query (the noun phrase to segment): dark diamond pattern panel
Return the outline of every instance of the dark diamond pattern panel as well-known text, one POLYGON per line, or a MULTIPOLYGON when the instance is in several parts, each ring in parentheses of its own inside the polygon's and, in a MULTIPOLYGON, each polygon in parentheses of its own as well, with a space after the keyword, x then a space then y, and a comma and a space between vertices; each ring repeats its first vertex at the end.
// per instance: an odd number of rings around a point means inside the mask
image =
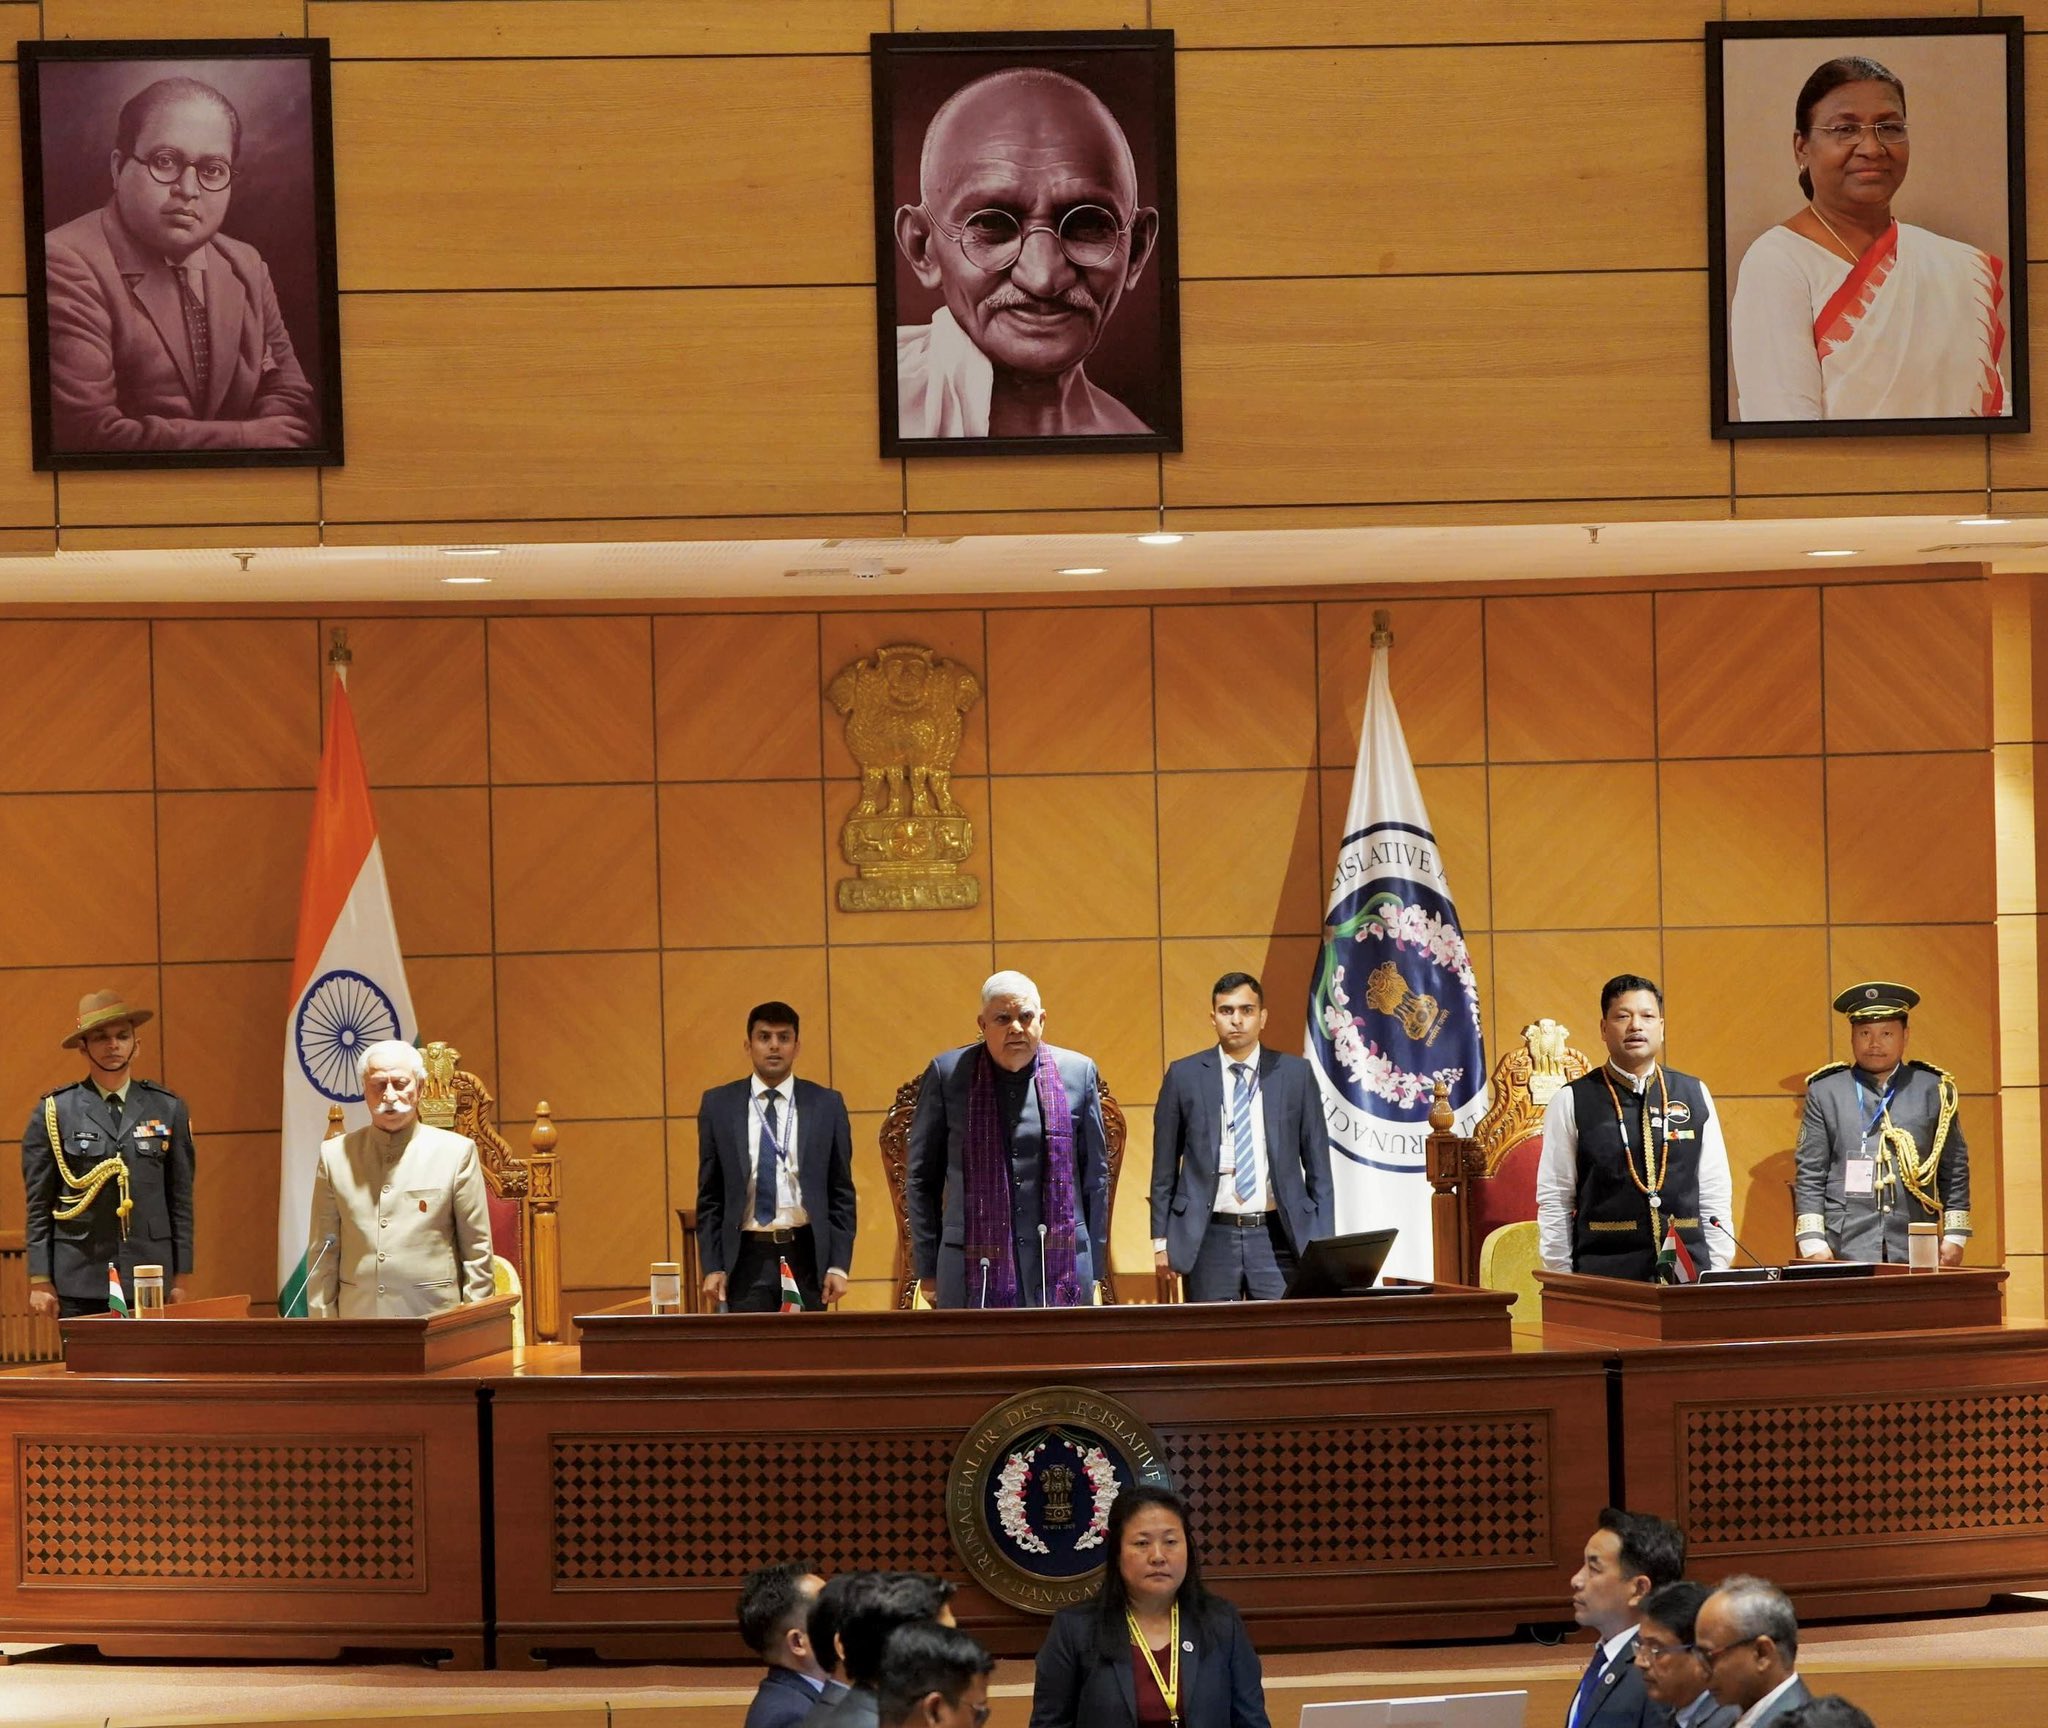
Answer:
POLYGON ((1203 1564, 1217 1570, 1386 1565, 1467 1559, 1545 1563, 1550 1559, 1548 1423, 1540 1417, 1360 1420, 1339 1426, 1291 1426, 1285 1429, 1163 1430, 1160 1436, 1175 1483, 1198 1506, 1228 1507, 1228 1517, 1205 1522, 1201 1533, 1203 1564))
POLYGON ((1820 1405, 1719 1406, 1685 1413, 1685 1445, 1693 1502, 1684 1521, 1694 1545, 2048 1526, 2048 1394, 2013 1394, 1890 1399, 1820 1405), (1868 1458, 1874 1451, 1883 1467, 1843 1469, 1843 1460, 1868 1458))
POLYGON ((938 1435, 808 1437, 775 1434, 734 1436, 713 1441, 593 1437, 557 1440, 553 1450, 556 1580, 623 1581, 738 1575, 793 1552, 817 1556, 828 1573, 877 1565, 940 1572, 956 1568, 945 1525, 944 1494, 955 1441, 938 1435), (829 1481, 838 1485, 830 1501, 816 1499, 810 1485, 829 1481))
POLYGON ((402 1584, 420 1575, 416 1546, 418 1461, 411 1446, 367 1443, 295 1445, 287 1442, 133 1444, 24 1441, 19 1452, 23 1575, 77 1581, 113 1578, 319 1584, 402 1584))

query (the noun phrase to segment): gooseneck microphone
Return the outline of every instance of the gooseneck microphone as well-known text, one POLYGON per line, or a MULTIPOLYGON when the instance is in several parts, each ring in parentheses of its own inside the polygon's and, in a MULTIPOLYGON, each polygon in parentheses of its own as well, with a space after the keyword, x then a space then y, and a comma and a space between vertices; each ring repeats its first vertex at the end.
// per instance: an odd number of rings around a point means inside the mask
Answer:
POLYGON ((1041 1288, 1041 1306, 1052 1306, 1052 1294, 1047 1283, 1047 1248, 1048 1226, 1041 1222, 1038 1227, 1040 1254, 1041 1288))
POLYGON ((1764 1271, 1770 1281, 1782 1280, 1783 1268, 1766 1263, 1737 1238, 1719 1217, 1709 1217, 1704 1220, 1707 1226, 1719 1232, 1741 1253, 1747 1255, 1753 1263, 1764 1271))
MULTIPOLYGON (((304 1301, 309 1291, 311 1279, 329 1252, 337 1246, 337 1237, 332 1232, 326 1236, 312 1260, 308 1263, 302 1282, 298 1300, 304 1301)), ((290 1306, 288 1300, 280 1306, 290 1306)))
POLYGON ((982 1276, 979 1306, 986 1309, 988 1286, 990 1274, 990 1260, 989 1256, 983 1256, 980 1261, 982 1276))

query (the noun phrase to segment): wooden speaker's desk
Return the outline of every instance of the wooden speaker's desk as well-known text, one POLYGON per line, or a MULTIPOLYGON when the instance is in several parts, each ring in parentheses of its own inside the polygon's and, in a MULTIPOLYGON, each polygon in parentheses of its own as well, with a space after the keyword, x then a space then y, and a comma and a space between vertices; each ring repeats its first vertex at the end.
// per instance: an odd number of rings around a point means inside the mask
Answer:
POLYGON ((335 1658, 352 1646, 445 1650, 451 1666, 482 1667, 486 1656, 478 1357, 510 1348, 510 1296, 425 1319, 321 1322, 248 1318, 246 1297, 176 1306, 161 1320, 82 1319, 63 1322, 68 1365, 0 1375, 0 1495, 11 1515, 0 1529, 0 1641, 94 1644, 117 1656, 335 1658))
POLYGON ((1804 1617, 1881 1615, 1911 1610, 1980 1606, 2002 1591, 2048 1587, 2048 1327, 2000 1320, 2003 1269, 1916 1274, 1880 1266, 1871 1277, 1663 1288, 1544 1273, 1545 1348, 1609 1350, 1618 1388, 1617 1502, 1675 1518, 1691 1538, 1689 1571, 1708 1580, 1734 1572, 1761 1573, 1789 1591, 1804 1617))
MULTIPOLYGON (((1567 1617, 1570 1578, 1609 1484, 1605 1353, 1515 1345, 1501 1293, 1447 1290, 1346 1301, 1045 1311, 660 1317, 625 1311, 579 1318, 583 1348, 528 1351, 522 1371, 489 1378, 495 1491, 497 1642, 501 1664, 576 1648, 622 1658, 737 1656, 732 1605, 743 1573, 776 1556, 815 1555, 827 1570, 901 1566, 963 1577, 946 1525, 947 1474, 962 1440, 995 1404, 1030 1389, 1069 1384, 1121 1399, 1158 1436, 1173 1478, 1197 1505, 1206 1578, 1243 1610, 1264 1650, 1510 1632, 1518 1623, 1567 1617)), ((1004 1654, 1034 1653, 1046 1623, 967 1584, 955 1604, 962 1622, 1004 1654)))

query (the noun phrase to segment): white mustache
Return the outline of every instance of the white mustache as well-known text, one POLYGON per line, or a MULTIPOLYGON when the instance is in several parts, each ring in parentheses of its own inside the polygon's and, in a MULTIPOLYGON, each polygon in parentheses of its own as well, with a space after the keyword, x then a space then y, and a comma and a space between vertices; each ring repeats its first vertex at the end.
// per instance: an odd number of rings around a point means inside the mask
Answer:
POLYGON ((991 314, 1006 309, 1036 310, 1055 303, 1090 315, 1099 311, 1099 305, 1083 284, 1077 283, 1061 292, 1051 300, 1026 294, 1009 284, 996 288, 982 303, 983 311, 991 314))

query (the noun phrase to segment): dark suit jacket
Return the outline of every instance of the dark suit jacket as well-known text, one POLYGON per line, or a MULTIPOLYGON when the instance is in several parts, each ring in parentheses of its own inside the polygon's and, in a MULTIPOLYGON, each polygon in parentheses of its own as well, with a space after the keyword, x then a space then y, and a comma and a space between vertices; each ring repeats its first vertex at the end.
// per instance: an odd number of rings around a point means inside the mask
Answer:
MULTIPOLYGON (((831 1267, 851 1273, 856 1223, 856 1197, 851 1168, 851 1129, 846 1105, 840 1093, 797 1077, 794 1084, 799 1192, 812 1229, 820 1276, 831 1267)), ((747 1188, 751 1175, 748 1125, 753 1077, 707 1090, 699 1106, 698 1230, 701 1264, 705 1273, 733 1270, 747 1214, 747 1188)))
MULTIPOLYGON (((826 1698, 805 1679, 786 1669, 770 1668, 759 1685, 744 1722, 743 1728, 794 1728, 826 1698)), ((842 1690, 828 1683, 828 1692, 835 1694, 842 1690)))
POLYGON ((878 1693, 867 1686, 841 1690, 837 1698, 820 1702, 804 1720, 803 1728, 876 1728, 879 1721, 878 1693))
MULTIPOLYGON (((1172 1062, 1164 1078, 1156 1110, 1151 1192, 1151 1236, 1166 1239, 1171 1268, 1184 1274, 1192 1268, 1215 1206, 1223 1111, 1229 1081, 1219 1049, 1212 1048, 1172 1062)), ((1334 1214, 1327 1130, 1317 1078, 1306 1060, 1261 1047, 1258 1067, 1259 1103, 1276 1206, 1297 1256, 1313 1240, 1333 1233, 1334 1214)))
MULTIPOLYGON (((1706 1704, 1695 1710, 1684 1728, 1733 1728, 1742 1713, 1738 1706, 1721 1704, 1709 1694, 1702 1694, 1706 1704)), ((1662 1711, 1657 1722, 1665 1728, 1678 1723, 1680 1712, 1662 1711)))
POLYGON ((95 1084, 84 1079, 54 1093, 65 1162, 77 1177, 118 1150, 128 1172, 133 1208, 124 1240, 118 1216, 119 1184, 110 1181, 82 1216, 61 1222, 53 1214, 67 1199, 48 1140, 41 1098, 32 1112, 22 1142, 28 1272, 32 1278, 48 1278, 61 1296, 103 1301, 108 1293, 108 1265, 119 1263, 125 1295, 133 1305, 135 1264, 163 1265, 168 1286, 193 1267, 193 1140, 184 1100, 153 1082, 131 1078, 121 1125, 117 1131, 95 1084))
POLYGON ((202 249, 210 362, 206 397, 198 400, 178 281, 163 258, 140 249, 110 204, 63 225, 45 236, 52 427, 55 446, 64 451, 240 448, 248 443, 247 421, 276 415, 314 423, 314 398, 285 327, 267 266, 255 248, 219 233, 202 249))
MULTIPOLYGON (((1581 1715, 1575 1728, 1660 1728, 1670 1720, 1669 1713, 1647 1697, 1642 1670, 1634 1663, 1634 1643, 1632 1639, 1605 1668, 1591 1707, 1581 1715)), ((1564 1722, 1570 1728, 1570 1707, 1568 1703, 1564 1722)))
MULTIPOLYGON (((1134 1728, 1137 1720, 1132 1648, 1125 1640, 1113 1658, 1102 1656, 1097 1644, 1098 1610, 1092 1601, 1061 1610, 1054 1617, 1037 1659, 1030 1728, 1134 1728)), ((1208 1613, 1192 1626, 1183 1618, 1180 1713, 1184 1728, 1270 1728, 1264 1698, 1260 1663, 1236 1608, 1212 1597, 1208 1613)))
MULTIPOLYGON (((970 1082, 982 1044, 977 1043, 936 1056, 922 1078, 907 1147, 907 1205, 916 1277, 937 1279, 939 1307, 973 1306, 965 1264, 964 1156, 970 1082)), ((1076 1168, 1077 1268, 1083 1287, 1108 1275, 1106 1140, 1096 1065, 1084 1055, 1047 1045, 1066 1093, 1073 1125, 1076 1168)), ((1040 1220, 1045 1141, 1034 1087, 1010 1149, 1015 1218, 1029 1221, 1016 1246, 1020 1304, 1034 1307, 1041 1303, 1036 1227, 1040 1220)))
POLYGON ((1791 1687, 1777 1698, 1766 1712, 1755 1719, 1749 1728, 1768 1728, 1795 1709, 1811 1700, 1813 1695, 1802 1680, 1796 1677, 1791 1687))

